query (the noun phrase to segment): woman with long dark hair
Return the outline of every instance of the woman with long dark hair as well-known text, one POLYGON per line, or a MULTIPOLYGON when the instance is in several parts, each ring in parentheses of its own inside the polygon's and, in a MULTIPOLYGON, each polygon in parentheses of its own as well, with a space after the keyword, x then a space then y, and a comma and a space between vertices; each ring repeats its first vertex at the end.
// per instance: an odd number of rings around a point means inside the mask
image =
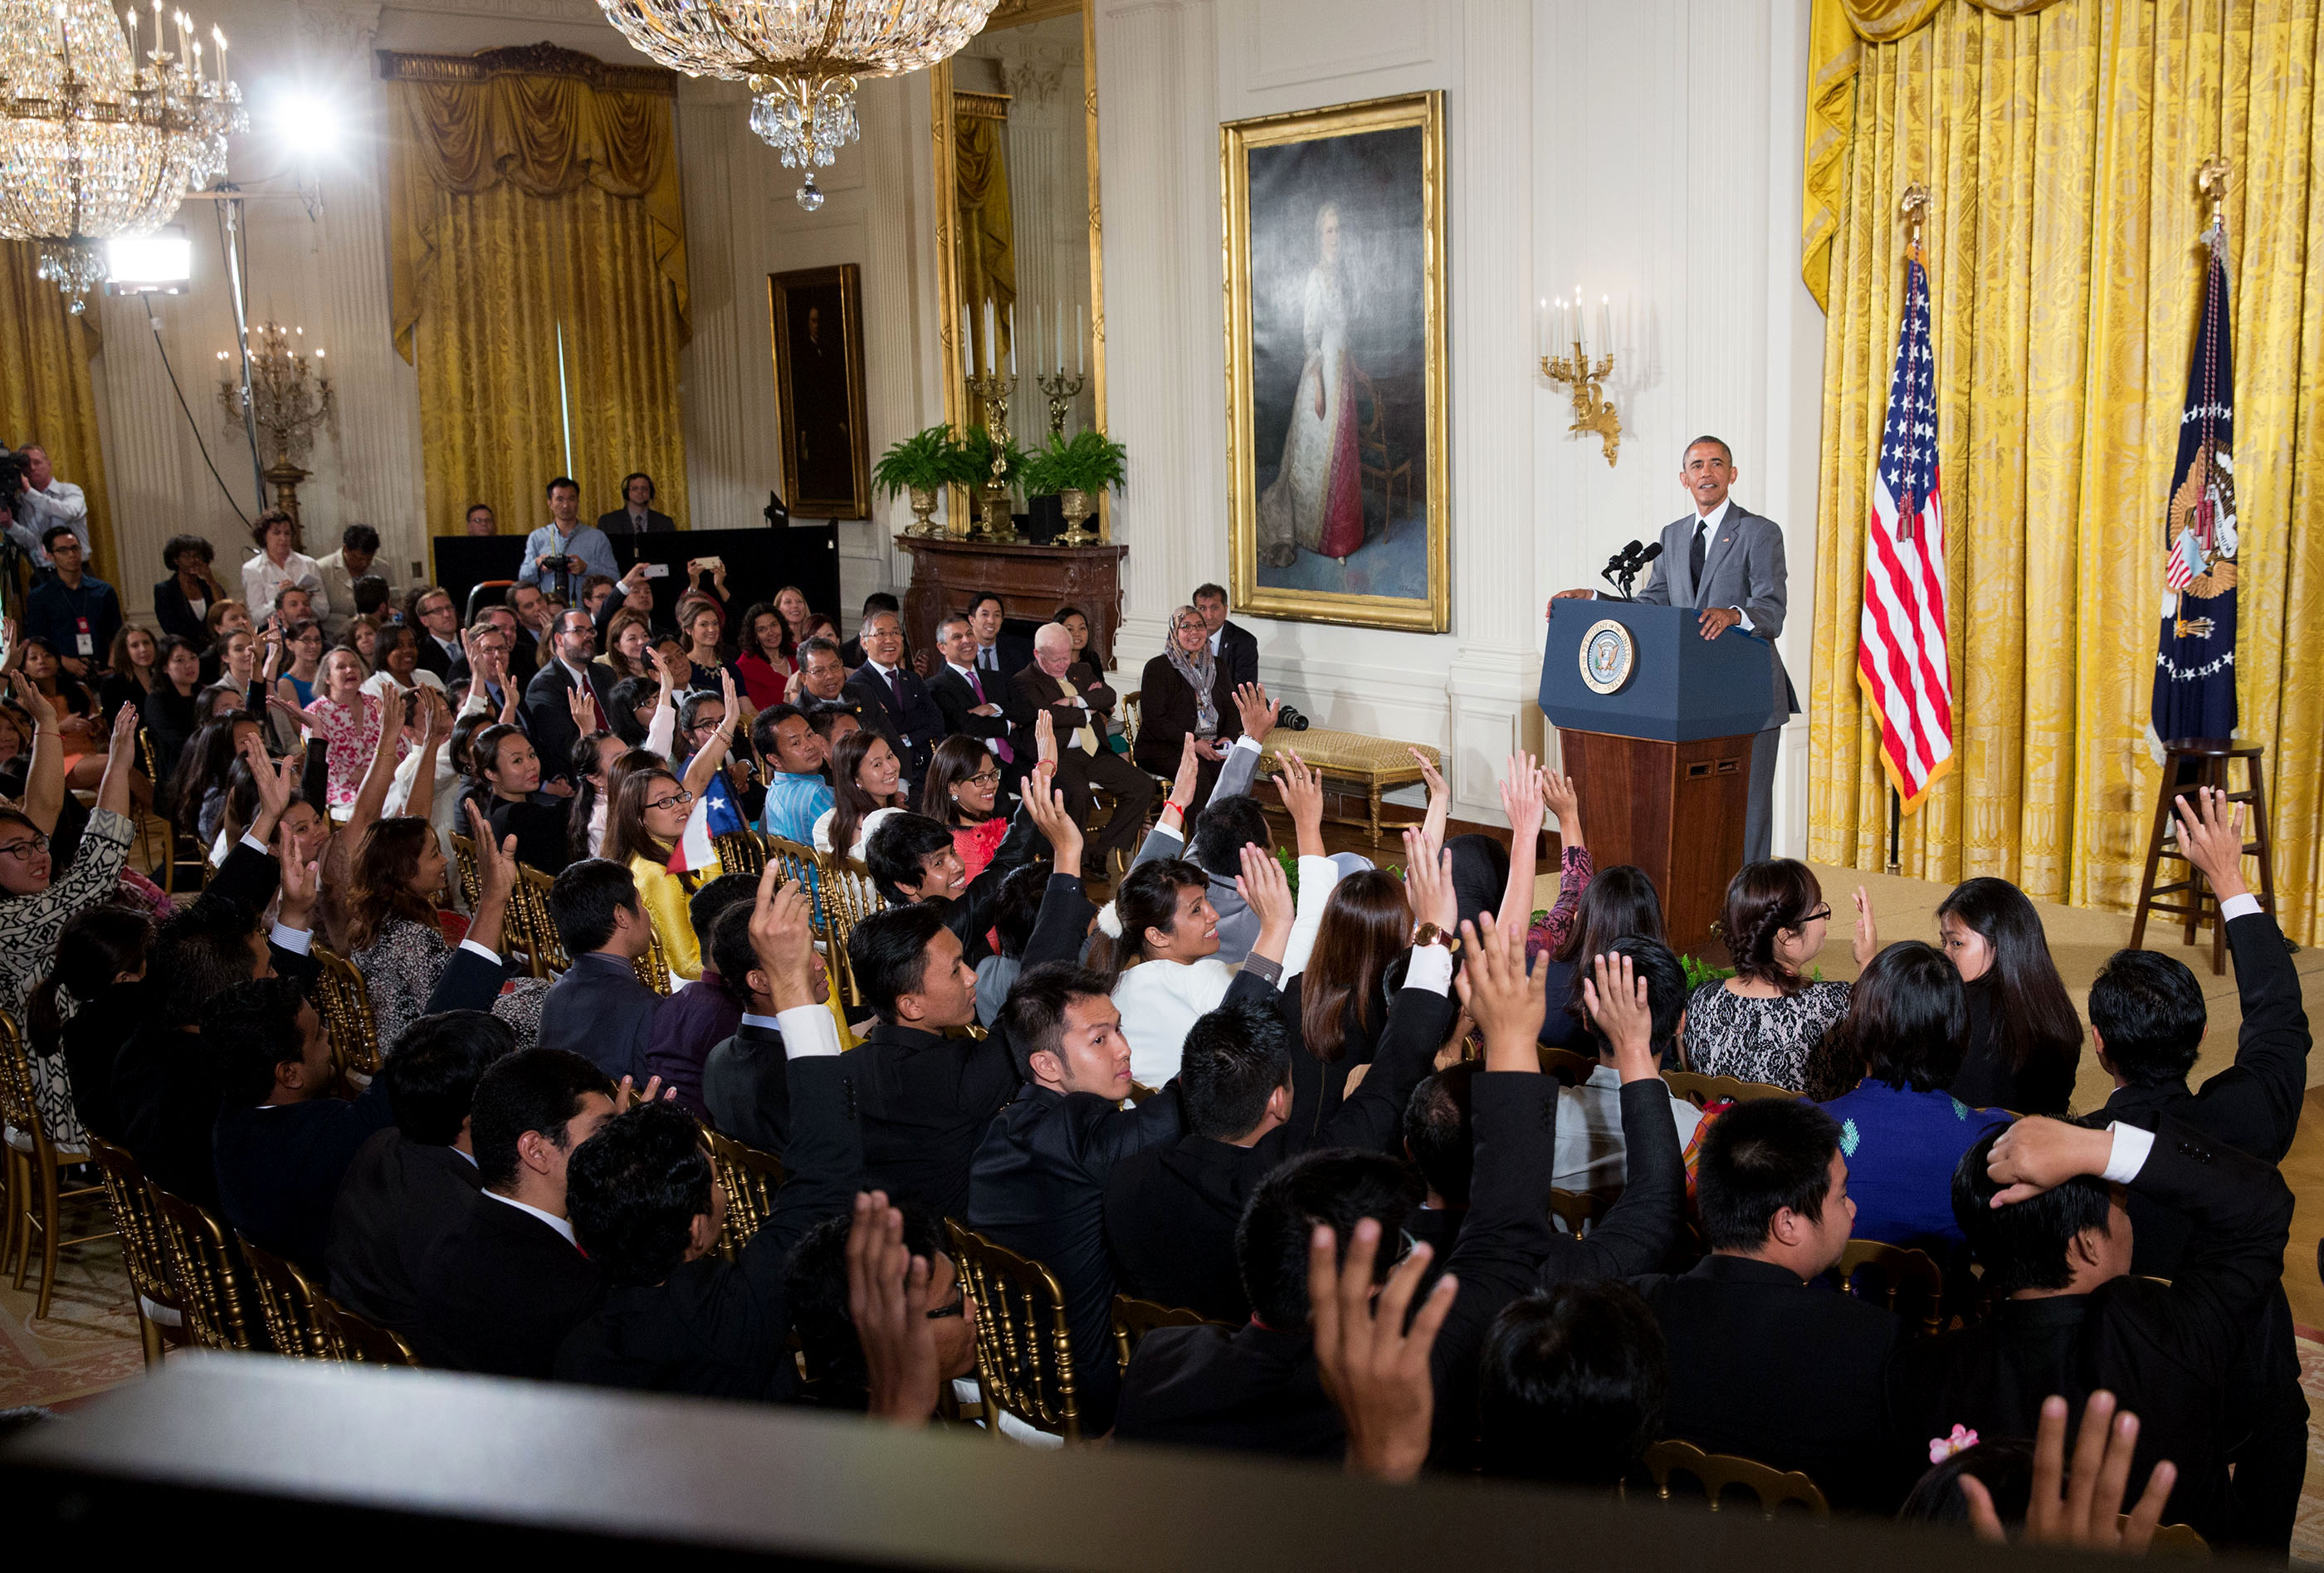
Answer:
MULTIPOLYGON (((1748 864, 1729 881, 1721 925, 1737 976, 1702 983, 1691 996, 1682 1039, 1690 1068, 1702 1074, 1734 1077, 1819 1096, 1834 1096, 1854 1079, 1830 1068, 1826 1035, 1847 1008, 1850 985, 1841 980, 1812 980, 1807 974, 1826 937, 1831 911, 1808 865, 1790 858, 1748 864)), ((1868 894, 1860 887, 1857 894, 1856 958, 1868 965, 1877 946, 1868 894)))
POLYGON ((1955 1083, 1961 1063, 1969 1018, 1959 974, 1935 948, 1919 941, 1902 941, 1886 947, 1865 968, 1851 990, 1846 1013, 1831 1032, 1833 1066, 1862 1066, 1863 1078, 1854 1089, 1825 1103, 1826 1111, 1858 1138, 1848 1154, 1848 1192, 1855 1206, 1854 1237, 1908 1246, 1956 1247, 1966 1243, 1951 1211, 1951 1177, 1963 1154, 2006 1116, 1964 1109, 1948 1088, 1955 1083))
POLYGON ((1370 1064, 1387 1018, 1391 965, 1403 956, 1412 942, 1415 919, 1404 883, 1384 870, 1370 869, 1342 876, 1332 891, 1304 971, 1285 983, 1282 1008, 1286 1019, 1297 1023, 1304 1053, 1293 1054, 1294 1104, 1315 1109, 1316 1128, 1338 1108, 1352 1068, 1370 1064))
POLYGON ((2065 1115, 2074 1088, 2082 1044, 2081 1024, 2051 954, 2040 917, 2030 900, 2008 881, 1986 875, 1957 885, 1937 910, 1941 943, 1967 987, 1968 1045, 1950 1094, 1970 1107, 1996 1107, 2021 1114, 2065 1115))
POLYGON ((1138 865, 1127 874, 1097 920, 1105 942, 1092 951, 1092 965, 1116 975, 1112 996, 1132 1050, 1132 1078, 1147 1086, 1162 1087, 1176 1072, 1185 1038, 1195 1020, 1219 1005, 1233 978, 1232 971, 1217 958, 1219 921, 1208 895, 1209 877, 1202 866, 1183 859, 1157 858, 1138 865))
MULTIPOLYGON (((1619 865, 1591 874, 1571 910, 1562 942, 1542 962, 1549 1006, 1539 1039, 1543 1044, 1594 1055, 1595 1048, 1585 1017, 1581 984, 1589 973, 1588 958, 1611 953, 1615 941, 1630 937, 1665 943, 1665 922, 1658 894, 1649 876, 1635 865, 1619 865)), ((1574 867, 1569 851, 1568 874, 1574 867)))
MULTIPOLYGON (((408 1025, 420 1018, 453 952, 438 919, 437 899, 443 894, 448 865, 433 827, 426 819, 408 816, 379 819, 365 834, 353 861, 344 908, 344 940, 348 958, 364 977, 382 1050, 390 1053, 408 1025)), ((521 978, 496 999, 491 1010, 516 1032, 520 1049, 535 1045, 545 983, 521 978)))
POLYGON ((155 634, 146 627, 124 624, 114 639, 108 657, 112 674, 100 684, 100 704, 105 714, 115 714, 124 704, 141 708, 144 697, 160 680, 158 646, 155 634))
POLYGON ((553 877, 572 861, 568 813, 563 805, 533 801, 542 782, 542 763, 521 726, 496 724, 475 735, 470 743, 470 792, 485 810, 493 835, 503 841, 515 837, 518 862, 553 877))
POLYGON ((902 782, 901 763, 883 736, 861 728, 840 738, 833 749, 832 778, 835 806, 818 819, 813 830, 816 849, 827 855, 861 861, 870 835, 890 812, 909 809, 908 795, 902 782))
POLYGON ((990 865, 1008 830, 1008 819, 995 810, 1001 773, 991 754, 980 740, 962 734, 945 738, 933 752, 923 790, 921 812, 952 830, 956 853, 962 860, 964 880, 972 881, 990 865))
POLYGON ((171 778, 180 753, 202 720, 197 694, 200 685, 201 660, 190 643, 171 635, 158 642, 157 661, 161 677, 145 695, 141 708, 141 719, 154 745, 156 766, 164 781, 171 778))
MULTIPOLYGON (((672 974, 688 982, 701 976, 702 957, 688 910, 693 894, 724 872, 715 855, 705 868, 674 874, 666 866, 678 838, 683 835, 695 796, 664 764, 632 772, 622 782, 608 820, 603 857, 628 866, 636 883, 641 902, 659 939, 672 974)), ((724 752, 724 745, 715 738, 704 750, 724 752)))
POLYGON ((740 687, 754 710, 768 708, 783 702, 782 695, 796 666, 796 646, 784 616, 772 603, 760 602, 746 609, 739 622, 738 654, 731 664, 740 687))
POLYGON ((622 740, 611 732, 591 732, 576 740, 569 765, 574 779, 580 783, 568 809, 567 835, 573 858, 598 856, 611 800, 611 775, 615 763, 625 752, 622 740))

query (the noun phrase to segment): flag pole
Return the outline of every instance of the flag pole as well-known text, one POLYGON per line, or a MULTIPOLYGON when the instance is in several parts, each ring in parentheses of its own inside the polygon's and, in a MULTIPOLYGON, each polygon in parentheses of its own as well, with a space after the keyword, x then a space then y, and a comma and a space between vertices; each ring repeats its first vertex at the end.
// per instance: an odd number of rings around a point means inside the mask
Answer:
MULTIPOLYGON (((1916 181, 1907 185, 1900 204, 1907 229, 1907 256, 1917 261, 1921 254, 1924 216, 1931 199, 1927 186, 1916 181)), ((1893 875, 1901 872, 1901 826, 1903 814, 1901 796, 1892 780, 1888 791, 1888 843, 1886 872, 1893 875)))
POLYGON ((1895 875, 1900 872, 1900 847, 1902 811, 1900 796, 1892 783, 1889 791, 1889 828, 1886 872, 1895 875))

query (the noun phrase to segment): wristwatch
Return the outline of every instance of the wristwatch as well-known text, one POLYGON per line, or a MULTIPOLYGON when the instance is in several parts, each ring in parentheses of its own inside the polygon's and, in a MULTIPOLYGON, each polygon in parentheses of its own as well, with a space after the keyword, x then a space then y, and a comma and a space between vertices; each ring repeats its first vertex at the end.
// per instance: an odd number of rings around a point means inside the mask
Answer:
POLYGON ((1450 950, 1452 947, 1452 936, 1434 921, 1423 921, 1416 930, 1413 940, 1414 948, 1439 944, 1450 950))

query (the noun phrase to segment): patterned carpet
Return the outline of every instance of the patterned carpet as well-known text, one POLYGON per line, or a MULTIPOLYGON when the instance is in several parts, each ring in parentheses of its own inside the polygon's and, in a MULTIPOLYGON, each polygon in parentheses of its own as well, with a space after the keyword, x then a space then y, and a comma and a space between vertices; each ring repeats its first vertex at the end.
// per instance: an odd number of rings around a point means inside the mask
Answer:
MULTIPOLYGON (((36 1260, 21 1290, 14 1288, 14 1274, 0 1279, 0 1408, 33 1404, 56 1405, 95 1393, 140 1374, 143 1365, 133 1299, 115 1239, 109 1238, 65 1247, 60 1254, 57 1288, 47 1318, 35 1320, 39 1271, 36 1260)), ((66 1225, 67 1235, 101 1227, 102 1203, 88 1222, 66 1225)))

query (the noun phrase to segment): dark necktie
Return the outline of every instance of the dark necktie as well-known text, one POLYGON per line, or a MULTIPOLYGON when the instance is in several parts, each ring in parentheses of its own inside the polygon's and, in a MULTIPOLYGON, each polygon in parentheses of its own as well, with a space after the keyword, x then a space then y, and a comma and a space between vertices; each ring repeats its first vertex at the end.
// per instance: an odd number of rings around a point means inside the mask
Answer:
POLYGON ((1696 529, 1692 534, 1689 551, 1690 583, 1699 597, 1702 588, 1702 580, 1705 560, 1707 528, 1700 519, 1696 529))
POLYGON ((898 717, 900 722, 906 709, 905 693, 901 681, 900 667, 890 671, 889 674, 889 681, 894 696, 898 717))
MULTIPOLYGON (((1004 738, 996 738, 992 740, 995 755, 1004 764, 1013 763, 1013 749, 1004 738)), ((989 703, 981 679, 973 668, 969 676, 972 687, 980 706, 989 703)))

